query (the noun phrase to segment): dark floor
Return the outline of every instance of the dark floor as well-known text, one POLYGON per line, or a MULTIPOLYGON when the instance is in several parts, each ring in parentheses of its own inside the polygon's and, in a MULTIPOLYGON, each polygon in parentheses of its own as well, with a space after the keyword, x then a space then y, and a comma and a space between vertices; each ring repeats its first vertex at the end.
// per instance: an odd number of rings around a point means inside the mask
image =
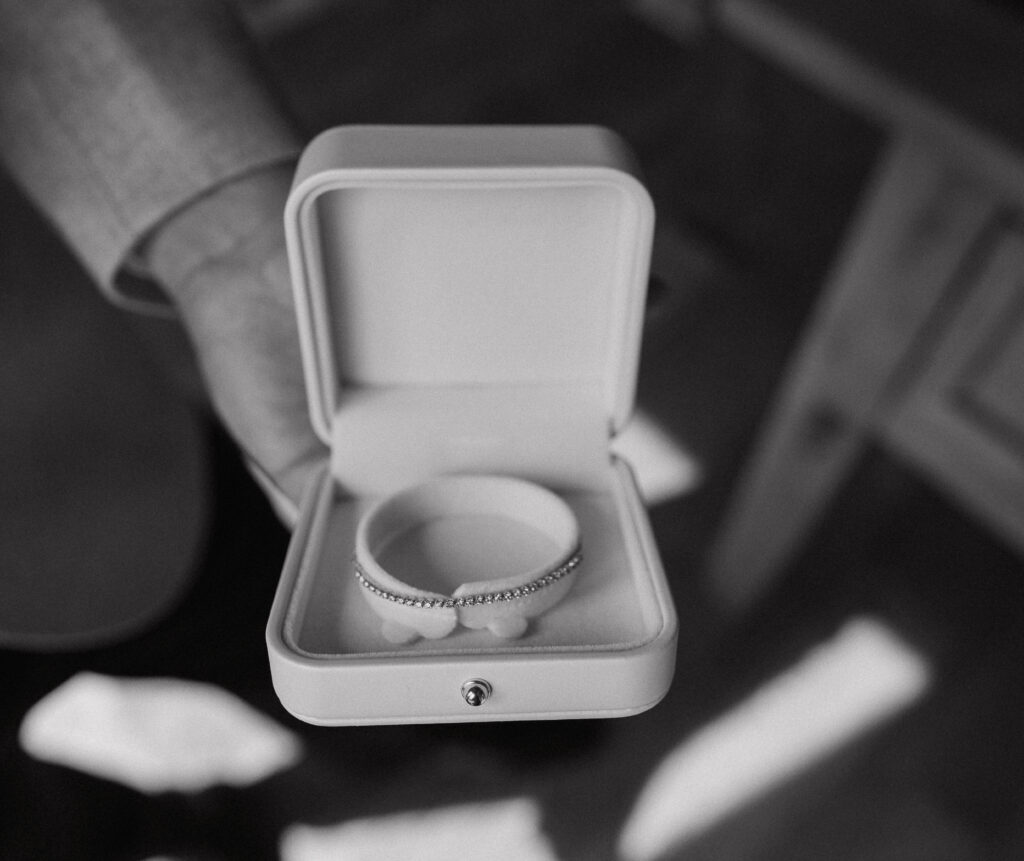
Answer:
POLYGON ((657 205, 661 230, 639 388, 639 406, 662 422, 702 462, 703 482, 694 492, 652 508, 651 517, 681 618, 677 676, 668 698, 651 712, 622 721, 322 730, 297 724, 278 705, 269 680, 262 629, 288 540, 221 433, 178 407, 160 407, 169 387, 134 343, 96 365, 110 385, 125 384, 103 411, 119 415, 145 397, 131 433, 106 441, 100 417, 80 415, 75 392, 92 392, 80 362, 95 361, 91 344, 126 324, 97 298, 6 184, 1 263, 13 288, 0 300, 5 400, 3 470, 21 477, 32 457, 40 464, 41 488, 25 481, 3 494, 2 564, 70 583, 80 552, 97 566, 107 553, 116 571, 197 572, 165 618, 113 645, 43 654, 15 648, 0 652, 0 858, 277 858, 279 833, 292 822, 329 824, 363 816, 513 795, 539 799, 546 832, 563 860, 610 858, 633 800, 656 765, 682 738, 715 718, 857 612, 876 613, 928 655, 938 670, 937 685, 913 710, 671 856, 683 859, 1012 859, 1024 851, 1024 674, 1020 561, 881 451, 866 457, 813 541, 776 591, 747 616, 735 619, 717 608, 701 578, 701 562, 739 464, 825 271, 879 144, 877 132, 767 68, 711 30, 687 42, 670 39, 615 2, 400 3, 347 1, 266 37, 267 68, 300 121, 310 133, 336 123, 597 122, 618 130, 634 147, 657 205), (309 752, 301 765, 251 788, 152 797, 25 756, 15 738, 27 707, 80 668, 129 677, 165 675, 216 682, 301 734, 309 752), (73 524, 76 508, 53 509, 54 501, 81 492, 114 497, 121 485, 132 488, 132 510, 162 514, 127 525, 115 511, 107 522, 138 537, 133 542, 83 537, 105 523, 73 524), (58 394, 25 394, 27 374, 58 394), (209 510, 192 504, 208 480, 209 510), (136 466, 118 473, 111 465, 127 456, 136 466), (52 282, 70 286, 42 294, 40 287, 52 282))

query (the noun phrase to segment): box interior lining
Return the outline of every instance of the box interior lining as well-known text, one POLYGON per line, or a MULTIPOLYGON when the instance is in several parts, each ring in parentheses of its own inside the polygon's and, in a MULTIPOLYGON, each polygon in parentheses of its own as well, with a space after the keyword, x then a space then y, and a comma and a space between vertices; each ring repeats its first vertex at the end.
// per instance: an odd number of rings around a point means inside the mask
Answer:
POLYGON ((398 647, 381 636, 379 619, 370 609, 351 570, 356 525, 375 499, 371 497, 353 498, 342 493, 333 481, 323 494, 286 616, 284 639, 291 649, 307 657, 342 661, 372 658, 420 658, 451 655, 507 655, 567 651, 616 651, 636 648, 656 637, 663 622, 650 581, 652 574, 623 495, 615 485, 623 478, 617 468, 609 467, 609 483, 604 491, 570 489, 560 492, 579 520, 585 557, 573 588, 561 603, 531 622, 527 632, 521 639, 503 640, 486 631, 475 631, 460 627, 444 640, 424 640, 398 647))

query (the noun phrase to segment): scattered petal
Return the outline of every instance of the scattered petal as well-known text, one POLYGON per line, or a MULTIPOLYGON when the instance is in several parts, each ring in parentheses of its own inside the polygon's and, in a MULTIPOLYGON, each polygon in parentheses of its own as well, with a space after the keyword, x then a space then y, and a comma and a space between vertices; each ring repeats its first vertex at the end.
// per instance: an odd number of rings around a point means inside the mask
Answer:
POLYGON ((538 805, 529 798, 506 801, 464 805, 356 820, 330 827, 292 826, 283 835, 281 846, 281 861, 374 861, 384 858, 394 861, 448 861, 454 858, 477 858, 492 861, 557 861, 557 857, 541 828, 541 815, 538 805))
POLYGON ((648 861, 663 855, 810 766, 916 701, 929 686, 930 669, 923 657, 908 647, 885 625, 871 618, 851 619, 834 638, 811 651, 800 662, 756 691, 753 695, 670 752, 646 784, 620 837, 620 855, 628 861, 648 861))
POLYGON ((702 479, 700 463, 657 423, 645 413, 635 412, 629 424, 615 437, 614 451, 631 465, 645 503, 651 506, 691 492, 699 485, 702 479))
POLYGON ((168 791, 197 792, 217 784, 250 785, 296 763, 302 752, 297 737, 233 695, 213 685, 165 678, 124 679, 83 672, 64 683, 29 710, 22 723, 19 741, 26 752, 40 760, 63 765, 149 793, 168 791))

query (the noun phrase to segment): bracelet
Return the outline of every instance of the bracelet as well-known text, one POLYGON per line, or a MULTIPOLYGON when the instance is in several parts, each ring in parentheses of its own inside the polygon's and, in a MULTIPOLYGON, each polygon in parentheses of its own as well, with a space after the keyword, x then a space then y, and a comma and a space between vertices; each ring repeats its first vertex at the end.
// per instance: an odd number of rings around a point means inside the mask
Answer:
POLYGON ((450 634, 459 625, 474 629, 486 628, 499 637, 519 637, 526 631, 530 619, 539 616, 562 599, 572 586, 582 559, 578 522, 568 505, 558 495, 534 483, 506 476, 458 475, 438 478, 408 489, 383 500, 368 511, 357 527, 352 571, 370 608, 382 619, 382 635, 393 643, 409 643, 421 637, 440 639, 450 634), (401 580, 379 562, 382 555, 392 543, 420 528, 461 517, 483 517, 504 519, 537 532, 540 540, 535 555, 543 561, 511 576, 488 576, 488 572, 476 572, 480 578, 460 585, 448 595, 401 580))

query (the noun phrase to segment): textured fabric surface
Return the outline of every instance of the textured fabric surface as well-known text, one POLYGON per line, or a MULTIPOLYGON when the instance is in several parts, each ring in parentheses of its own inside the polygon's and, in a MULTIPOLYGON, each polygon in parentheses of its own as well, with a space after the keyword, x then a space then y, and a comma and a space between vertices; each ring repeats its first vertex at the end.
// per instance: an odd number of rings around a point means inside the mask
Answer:
POLYGON ((146 233, 174 210, 225 181, 294 156, 298 143, 280 110, 260 84, 241 32, 221 4, 204 0, 157 0, 143 3, 112 0, 43 0, 31 3, 0 1, 0 154, 15 177, 58 228, 95 279, 116 298, 128 303, 142 298, 139 280, 124 278, 126 260, 146 233))

